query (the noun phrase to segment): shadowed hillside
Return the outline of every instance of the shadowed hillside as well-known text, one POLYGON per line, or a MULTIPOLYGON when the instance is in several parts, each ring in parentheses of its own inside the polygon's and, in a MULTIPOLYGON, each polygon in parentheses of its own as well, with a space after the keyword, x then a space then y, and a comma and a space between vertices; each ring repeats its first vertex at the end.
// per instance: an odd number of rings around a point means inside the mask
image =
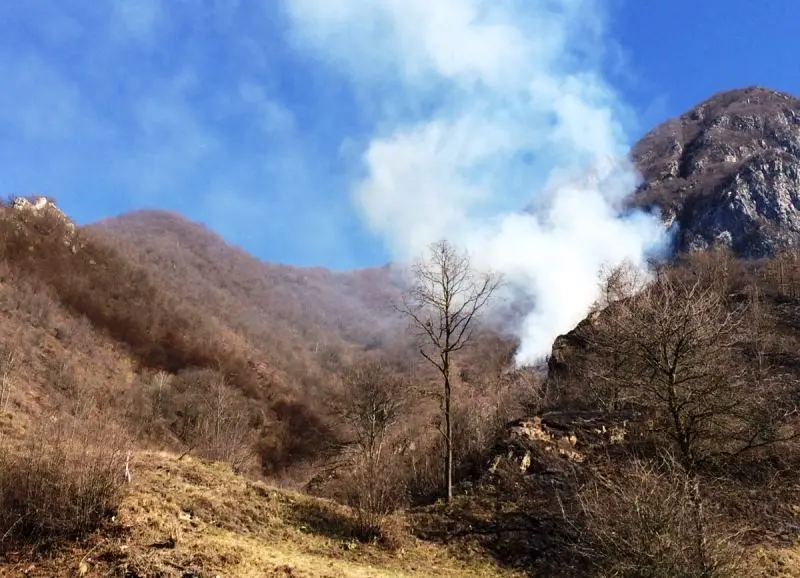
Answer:
MULTIPOLYGON (((187 376, 163 389, 173 376, 205 371, 200 381, 210 396, 218 381, 232 397, 251 400, 241 418, 249 433, 244 445, 257 443, 263 468, 284 467, 325 449, 319 440, 331 437, 323 418, 291 377, 272 365, 264 352, 222 314, 211 316, 200 298, 192 301, 160 278, 154 267, 146 267, 95 230, 77 228, 53 205, 8 205, 0 209, 0 230, 6 340, 2 343, 5 351, 3 409, 20 407, 16 424, 42 412, 106 412, 111 419, 125 424, 156 442, 194 447, 191 437, 199 419, 178 406, 165 407, 162 396, 197 379, 187 376), (154 387, 160 392, 158 404, 149 397, 154 387)), ((190 403, 197 408, 200 398, 190 400, 179 390, 170 397, 174 404, 190 403)))

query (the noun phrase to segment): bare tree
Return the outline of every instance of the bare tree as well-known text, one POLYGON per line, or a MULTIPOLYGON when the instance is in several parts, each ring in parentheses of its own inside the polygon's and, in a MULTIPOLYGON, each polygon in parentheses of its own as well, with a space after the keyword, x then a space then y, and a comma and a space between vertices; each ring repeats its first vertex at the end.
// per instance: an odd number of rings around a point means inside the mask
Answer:
POLYGON ((800 276, 800 268, 796 251, 786 250, 781 250, 773 258, 766 262, 763 268, 763 274, 767 281, 780 296, 791 299, 797 296, 800 276))
POLYGON ((795 437, 789 422, 795 411, 793 401, 779 385, 760 378, 763 368, 753 368, 746 363, 743 354, 747 349, 753 305, 729 299, 718 281, 690 270, 657 270, 656 279, 643 291, 619 302, 607 311, 606 319, 597 326, 595 339, 606 346, 606 353, 597 357, 595 372, 615 382, 608 390, 619 396, 616 400, 645 410, 653 431, 672 441, 684 466, 693 471, 701 462, 710 457, 738 454, 795 437))
POLYGON ((661 271, 654 283, 643 292, 620 304, 609 326, 625 361, 624 366, 618 369, 617 375, 628 398, 651 410, 654 428, 676 444, 682 463, 693 468, 700 456, 702 446, 714 438, 720 440, 720 433, 734 427, 739 409, 746 400, 747 392, 743 365, 738 362, 736 347, 744 314, 743 308, 729 309, 720 293, 713 288, 687 276, 682 277, 661 271))
POLYGON ((446 241, 442 240, 432 244, 426 257, 417 261, 413 266, 414 285, 404 296, 399 310, 408 316, 420 339, 420 353, 441 374, 443 390, 441 397, 445 427, 441 430, 446 446, 445 471, 446 497, 449 502, 452 497, 453 469, 453 456, 452 391, 451 372, 453 355, 469 344, 472 339, 476 320, 498 286, 500 279, 490 272, 479 273, 474 270, 468 254, 459 251, 446 241))
POLYGON ((353 463, 351 484, 346 493, 348 501, 358 512, 363 533, 368 536, 379 531, 381 519, 393 510, 401 496, 402 484, 396 473, 391 471, 391 456, 387 455, 387 446, 396 426, 404 414, 409 400, 410 388, 406 380, 396 374, 388 367, 376 360, 366 360, 345 368, 340 379, 340 390, 334 398, 334 407, 350 431, 356 452, 353 463))
POLYGON ((706 539, 704 503, 700 489, 702 467, 712 461, 720 463, 753 450, 792 439, 797 435, 791 421, 795 408, 788 389, 763 377, 763 366, 752 367, 745 358, 753 317, 760 313, 753 305, 728 294, 728 282, 720 279, 733 262, 722 259, 719 268, 711 275, 707 266, 656 270, 654 281, 642 291, 611 305, 596 325, 592 339, 601 346, 589 374, 590 380, 602 377, 607 383, 596 391, 610 396, 607 406, 636 408, 644 414, 643 422, 654 436, 671 442, 687 478, 687 489, 696 536, 695 553, 698 559, 707 560, 710 553, 706 539))
MULTIPOLYGON (((592 340, 593 352, 602 359, 602 363, 588 364, 586 382, 593 401, 608 411, 619 411, 626 402, 624 389, 625 383, 623 376, 628 359, 629 350, 624 346, 626 341, 623 328, 620 323, 611 323, 604 326, 602 331, 597 332, 592 340)), ((606 317, 616 320, 614 316, 618 308, 625 309, 617 304, 636 295, 646 289, 647 278, 643 271, 628 261, 619 266, 611 268, 604 268, 600 273, 600 297, 593 307, 594 311, 607 310, 606 317)))
POLYGON ((600 297, 594 305, 593 310, 601 310, 619 301, 632 296, 646 289, 648 278, 643 269, 626 260, 620 265, 613 267, 604 266, 599 273, 600 281, 599 285, 600 291, 600 297))
POLYGON ((754 378, 757 384, 763 383, 771 369, 767 361, 767 354, 771 337, 769 329, 770 322, 774 322, 770 317, 763 301, 763 293, 757 283, 753 282, 747 288, 747 293, 749 304, 746 317, 746 332, 749 351, 755 362, 754 378))
MULTIPOLYGON (((251 410, 247 401, 241 394, 229 386, 223 374, 212 370, 193 369, 185 371, 167 382, 164 390, 152 399, 157 414, 170 422, 170 429, 185 446, 182 457, 196 451, 204 458, 226 462, 237 472, 248 467, 254 455, 252 443, 251 410)), ((160 387, 160 379, 156 378, 156 386, 160 387)))
POLYGON ((382 451, 386 436, 400 417, 408 398, 408 386, 400 377, 396 376, 379 361, 368 360, 346 368, 343 372, 341 380, 341 390, 337 404, 340 414, 353 433, 356 445, 368 456, 378 456, 382 451))

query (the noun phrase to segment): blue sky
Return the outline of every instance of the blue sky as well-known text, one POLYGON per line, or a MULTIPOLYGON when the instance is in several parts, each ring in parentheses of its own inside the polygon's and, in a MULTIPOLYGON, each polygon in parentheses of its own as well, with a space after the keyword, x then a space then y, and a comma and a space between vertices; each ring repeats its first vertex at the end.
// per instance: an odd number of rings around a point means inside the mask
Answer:
MULTIPOLYGON (((373 184, 380 181, 381 163, 402 153, 389 138, 432 119, 446 119, 467 133, 478 125, 457 120, 450 112, 480 109, 481 131, 490 117, 497 127, 524 125, 529 117, 512 101, 517 93, 507 89, 517 69, 503 67, 505 49, 513 59, 519 46, 548 54, 542 61, 555 78, 590 72, 603 94, 586 97, 604 114, 619 115, 609 142, 628 144, 652 125, 721 90, 755 83, 799 94, 800 4, 795 1, 599 0, 427 0, 426 4, 385 0, 28 0, 5 4, 0 11, 0 167, 3 194, 44 194, 55 197, 64 210, 82 224, 145 206, 173 210, 203 223, 262 259, 301 265, 323 265, 339 269, 380 264, 392 256, 394 239, 408 223, 397 213, 378 211, 364 195, 381 193, 375 186, 362 187, 367 172, 373 184), (465 53, 437 60, 439 45, 428 43, 422 57, 413 30, 431 17, 429 40, 447 37, 465 53), (476 31, 467 23, 451 38, 448 18, 465 14, 493 24, 476 31), (551 30, 537 28, 541 22, 555 22, 565 34, 538 45, 529 40, 551 30), (469 51, 464 37, 493 42, 494 61, 481 50, 469 51), (404 10, 413 4, 423 11, 406 18, 404 10), (568 51, 569 58, 554 57, 548 50, 568 51)), ((475 163, 458 170, 493 193, 478 204, 488 211, 525 205, 563 163, 545 148, 536 149, 522 138, 511 143, 497 137, 497 155, 478 150, 475 163)), ((594 142, 586 144, 587 159, 593 158, 594 142)), ((419 210, 440 212, 441 204, 419 210)), ((453 154, 470 154, 461 146, 453 154)), ((409 197, 410 204, 427 202, 409 197)))

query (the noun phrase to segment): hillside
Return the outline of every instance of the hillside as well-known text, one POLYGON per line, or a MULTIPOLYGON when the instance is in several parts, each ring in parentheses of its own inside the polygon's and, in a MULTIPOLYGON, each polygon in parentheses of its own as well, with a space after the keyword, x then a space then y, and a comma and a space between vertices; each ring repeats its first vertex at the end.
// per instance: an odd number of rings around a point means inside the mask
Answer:
POLYGON ((648 133, 632 150, 632 158, 643 174, 644 180, 633 200, 634 205, 660 208, 667 224, 676 223, 676 248, 681 251, 706 247, 721 243, 743 256, 763 256, 783 247, 796 246, 800 237, 800 101, 794 96, 758 87, 751 87, 717 94, 676 118, 668 120, 648 133))
MULTIPOLYGON (((118 575, 207 575, 211 571, 241 575, 321 575, 342 576, 379 575, 509 575, 481 552, 456 556, 434 542, 421 543, 401 530, 402 553, 371 543, 354 512, 334 504, 251 484, 230 471, 298 486, 319 472, 329 456, 352 443, 333 406, 342 369, 361 356, 379 352, 401 371, 408 371, 409 360, 391 346, 395 339, 404 347, 404 334, 388 305, 398 289, 389 269, 342 274, 262 264, 199 226, 165 213, 141 213, 89 228, 78 228, 47 199, 17 199, 0 207, 0 300, 3 318, 0 357, 0 524, 0 572, 23 570, 29 575, 55 575, 63 570, 118 575), (182 546, 161 548, 159 531, 180 527, 182 546), (191 466, 194 455, 219 461, 225 466, 191 466), (142 453, 143 446, 175 453, 142 453), (31 538, 37 543, 36 552, 24 549, 31 538), (214 487, 226 489, 212 500, 214 487), (177 514, 169 504, 182 503, 177 514)), ((420 494, 438 486, 434 462, 420 470, 439 450, 434 429, 426 422, 436 405, 418 403, 404 430, 416 452, 397 467, 414 467, 420 494)), ((478 382, 505 369, 511 352, 503 339, 481 339, 487 374, 470 365, 470 379, 478 382)), ((323 482, 319 492, 346 499, 340 490, 323 482)), ((477 418, 496 415, 489 398, 477 391, 488 409, 477 418)), ((347 454, 334 468, 348 468, 347 454)))
POLYGON ((352 578, 379 576, 394 578, 436 576, 451 577, 511 577, 523 574, 501 568, 489 558, 475 553, 415 539, 402 530, 403 518, 397 520, 396 542, 388 545, 362 544, 353 538, 355 521, 352 511, 337 504, 240 478, 223 465, 189 458, 179 461, 166 453, 138 452, 132 462, 133 480, 113 522, 75 544, 36 556, 0 561, 0 576, 24 574, 33 577, 72 576, 189 577, 235 576, 239 577, 352 578))
MULTIPOLYGON (((220 454, 219 440, 205 439, 199 449, 195 438, 211 415, 212 407, 237 433, 229 432, 228 444, 259 455, 260 467, 270 470, 300 461, 325 450, 319 439, 336 439, 306 384, 283 370, 291 365, 272 365, 269 361, 295 346, 286 333, 261 325, 261 331, 272 338, 278 353, 255 340, 237 324, 228 322, 240 309, 225 301, 225 288, 200 287, 206 294, 191 293, 189 283, 172 285, 160 276, 157 268, 138 263, 129 250, 94 230, 77 228, 52 204, 31 205, 20 201, 0 207, 0 234, 2 238, 3 362, 2 411, 11 411, 11 434, 21 432, 25 422, 43 415, 92 415, 95 411, 159 447, 188 447, 205 454, 220 454), (209 305, 229 306, 230 316, 221 308, 209 313, 209 305), (222 298, 206 298, 214 290, 222 298)), ((315 377, 312 368, 297 362, 295 375, 315 377)))
POLYGON ((89 228, 103 234, 118 250, 131 258, 181 301, 202 309, 204 314, 242 336, 293 384, 314 388, 330 374, 330 363, 359 349, 387 348, 400 337, 405 326, 392 309, 392 300, 399 294, 400 278, 388 267, 339 273, 320 268, 304 269, 261 262, 237 248, 229 246, 219 237, 201 225, 190 222, 177 215, 158 211, 139 211, 103 221, 89 228))

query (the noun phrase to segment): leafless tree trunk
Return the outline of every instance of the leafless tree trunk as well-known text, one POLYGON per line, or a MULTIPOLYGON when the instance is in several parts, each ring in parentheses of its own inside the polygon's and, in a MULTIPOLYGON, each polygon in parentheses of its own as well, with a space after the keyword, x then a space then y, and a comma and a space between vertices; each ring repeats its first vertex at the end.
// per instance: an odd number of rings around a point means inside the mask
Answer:
POLYGON ((452 356, 469 344, 472 339, 475 322, 481 311, 487 304, 499 283, 499 278, 488 272, 478 273, 473 268, 468 254, 460 252, 445 240, 432 244, 426 257, 417 261, 413 267, 414 285, 405 295, 398 309, 409 317, 420 338, 420 354, 441 373, 443 389, 442 403, 445 426, 442 432, 446 447, 445 471, 446 497, 448 502, 452 499, 453 467, 452 383, 451 378, 452 356))

